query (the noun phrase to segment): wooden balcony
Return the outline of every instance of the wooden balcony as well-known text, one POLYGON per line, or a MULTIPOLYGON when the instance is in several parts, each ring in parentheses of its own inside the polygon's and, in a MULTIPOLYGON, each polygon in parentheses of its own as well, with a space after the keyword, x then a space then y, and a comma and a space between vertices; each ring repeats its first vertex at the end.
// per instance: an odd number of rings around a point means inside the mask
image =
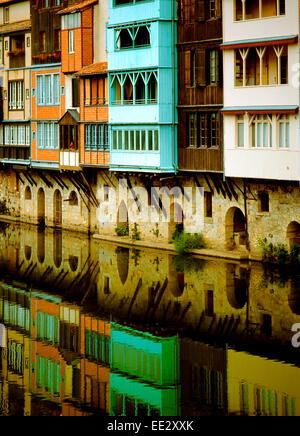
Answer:
POLYGON ((178 161, 179 169, 188 171, 219 172, 223 172, 223 153, 221 149, 217 149, 185 148, 178 148, 178 161))

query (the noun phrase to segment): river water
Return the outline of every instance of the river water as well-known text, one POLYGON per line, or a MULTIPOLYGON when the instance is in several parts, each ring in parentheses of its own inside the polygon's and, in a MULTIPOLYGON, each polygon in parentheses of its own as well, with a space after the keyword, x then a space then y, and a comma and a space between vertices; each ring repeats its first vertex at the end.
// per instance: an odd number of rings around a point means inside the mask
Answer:
POLYGON ((128 248, 119 244, 99 241, 84 235, 47 229, 43 232, 32 226, 0 223, 0 416, 91 416, 96 415, 119 416, 162 416, 279 415, 300 416, 300 349, 292 346, 293 326, 300 322, 300 300, 299 277, 264 268, 261 264, 253 262, 239 262, 191 257, 180 258, 167 251, 128 248))

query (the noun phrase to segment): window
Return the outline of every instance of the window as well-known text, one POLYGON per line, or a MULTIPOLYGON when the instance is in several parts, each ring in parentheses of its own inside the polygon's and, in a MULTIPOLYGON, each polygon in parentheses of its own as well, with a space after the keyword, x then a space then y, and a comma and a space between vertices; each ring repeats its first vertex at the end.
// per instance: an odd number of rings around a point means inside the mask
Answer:
POLYGON ((235 0, 235 20, 237 21, 253 19, 257 19, 285 15, 285 0, 253 0, 249 1, 239 0, 235 0))
POLYGON ((112 146, 113 150, 128 151, 150 151, 155 152, 159 151, 159 133, 157 129, 137 130, 120 130, 112 129, 112 146))
POLYGON ((26 39, 26 43, 27 47, 30 47, 30 41, 31 43, 30 37, 27 37, 26 39))
POLYGON ((46 74, 44 75, 36 75, 37 87, 37 104, 41 106, 54 105, 60 105, 60 74, 46 74))
POLYGON ((150 1, 148 0, 114 0, 114 6, 130 5, 146 1, 150 1))
POLYGON ((218 81, 218 73, 219 63, 218 61, 219 59, 217 50, 210 50, 209 55, 209 83, 212 84, 216 84, 218 81))
POLYGON ((116 29, 115 32, 116 48, 119 50, 129 48, 134 48, 150 46, 151 45, 150 36, 151 28, 150 24, 146 24, 148 25, 143 25, 123 28, 121 29, 116 29))
POLYGON ((283 85, 288 83, 288 45, 275 45, 277 46, 243 48, 235 50, 235 86, 250 86, 283 85))
POLYGON ((218 0, 209 0, 209 16, 212 20, 212 18, 216 18, 216 1, 218 0))
POLYGON ((212 290, 208 290, 207 292, 206 290, 206 297, 205 308, 205 312, 206 316, 210 316, 210 317, 214 316, 214 293, 212 290))
POLYGON ((4 133, 3 144, 6 145, 12 145, 29 146, 30 144, 30 125, 20 124, 15 124, 6 124, 4 127, 4 133))
POLYGON ((56 29, 55 31, 54 29, 54 50, 56 51, 60 51, 61 49, 61 36, 60 29, 56 29))
POLYGON ((279 124, 278 122, 279 129, 278 133, 279 139, 279 148, 289 148, 290 146, 290 128, 289 117, 286 115, 282 115, 280 116, 279 117, 279 124))
POLYGON ((24 82, 22 81, 12 81, 10 82, 9 83, 9 110, 20 110, 24 109, 24 82))
POLYGON ((204 213, 206 218, 212 218, 213 214, 212 199, 212 193, 210 192, 204 192, 204 213))
POLYGON ((109 148, 108 131, 108 124, 85 124, 85 150, 98 151, 106 150, 109 148))
POLYGON ((244 132, 244 117, 243 115, 239 115, 237 118, 237 146, 240 147, 244 147, 245 143, 244 132))
POLYGON ((10 23, 9 22, 9 7, 5 7, 4 10, 4 24, 10 23))
POLYGON ((71 29, 80 28, 81 26, 81 14, 82 13, 78 12, 76 13, 65 15, 62 16, 62 30, 67 30, 71 29))
POLYGON ((251 146, 254 148, 272 148, 272 116, 266 115, 258 115, 253 117, 250 121, 250 128, 251 146))
POLYGON ((37 145, 38 149, 49 149, 58 150, 59 148, 58 129, 59 127, 57 123, 53 122, 47 122, 43 123, 38 123, 37 126, 37 145))
POLYGON ((74 30, 69 30, 69 53, 72 54, 75 52, 74 45, 74 30))
POLYGON ((109 293, 110 295, 110 279, 107 275, 105 278, 104 276, 104 294, 108 295, 109 293))
POLYGON ((270 211, 269 198, 269 194, 267 193, 259 193, 258 196, 258 204, 259 212, 268 212, 270 211))
POLYGON ((263 314, 262 317, 261 333, 270 336, 272 335, 272 319, 271 315, 267 314, 263 314))
POLYGON ((74 125, 71 124, 67 125, 60 125, 60 148, 63 150, 73 151, 77 151, 79 146, 78 129, 78 125, 74 125))
POLYGON ((73 77, 72 82, 72 107, 79 107, 80 105, 80 79, 74 79, 73 77))
POLYGON ((193 113, 188 113, 188 141, 189 147, 205 148, 218 148, 220 136, 219 131, 219 113, 214 112, 208 113, 197 112, 193 113))
POLYGON ((94 78, 88 78, 84 80, 84 97, 85 105, 87 106, 98 105, 102 105, 106 104, 106 86, 107 84, 106 79, 103 75, 102 77, 94 78))
POLYGON ((114 105, 135 104, 157 104, 158 98, 158 71, 140 71, 138 72, 130 72, 126 73, 110 74, 111 99, 110 104, 114 105))

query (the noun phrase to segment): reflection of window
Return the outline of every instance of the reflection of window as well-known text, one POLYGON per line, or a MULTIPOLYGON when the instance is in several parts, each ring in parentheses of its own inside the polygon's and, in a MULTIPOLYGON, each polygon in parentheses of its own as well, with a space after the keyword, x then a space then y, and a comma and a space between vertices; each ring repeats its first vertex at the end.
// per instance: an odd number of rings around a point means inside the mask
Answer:
POLYGON ((32 199, 31 190, 29 186, 27 186, 25 190, 25 200, 30 200, 32 199))
POLYGON ((248 414, 249 412, 249 392, 248 385, 244 383, 242 383, 241 388, 241 410, 244 414, 248 414))

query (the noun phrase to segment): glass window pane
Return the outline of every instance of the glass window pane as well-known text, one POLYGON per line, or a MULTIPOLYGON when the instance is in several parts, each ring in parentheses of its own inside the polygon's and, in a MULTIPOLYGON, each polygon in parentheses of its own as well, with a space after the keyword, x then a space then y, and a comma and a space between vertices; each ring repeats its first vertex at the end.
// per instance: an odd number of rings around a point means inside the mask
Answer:
POLYGON ((257 147, 262 147, 263 141, 263 134, 262 123, 258 123, 257 126, 257 147))
POLYGON ((238 123, 238 147, 244 147, 244 123, 238 123))

